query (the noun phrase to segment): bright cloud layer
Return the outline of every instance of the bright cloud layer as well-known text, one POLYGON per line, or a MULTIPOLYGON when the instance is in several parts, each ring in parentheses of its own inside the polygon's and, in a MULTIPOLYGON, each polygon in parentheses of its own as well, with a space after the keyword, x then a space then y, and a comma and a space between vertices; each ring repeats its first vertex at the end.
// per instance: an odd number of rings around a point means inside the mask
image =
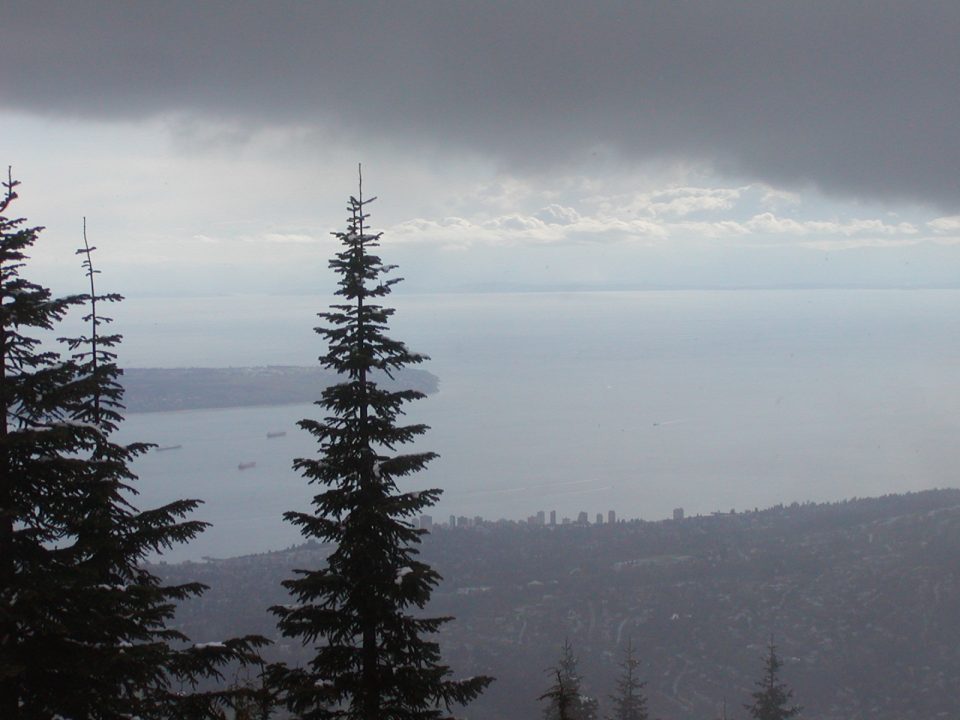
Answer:
MULTIPOLYGON (((886 241, 917 242, 960 228, 960 218, 939 218, 920 225, 904 221, 892 222, 879 218, 820 219, 784 216, 771 211, 749 214, 751 205, 767 202, 773 192, 768 188, 737 188, 681 187, 639 194, 631 198, 621 196, 605 198, 592 197, 584 202, 586 209, 553 203, 527 213, 516 212, 472 217, 448 217, 441 220, 417 219, 402 222, 389 228, 390 238, 403 243, 420 242, 464 247, 479 244, 506 245, 531 244, 602 244, 611 242, 679 244, 706 240, 739 243, 797 243, 816 242, 817 247, 852 247, 858 245, 879 245, 886 241)), ((791 197, 791 205, 800 200, 791 197)))

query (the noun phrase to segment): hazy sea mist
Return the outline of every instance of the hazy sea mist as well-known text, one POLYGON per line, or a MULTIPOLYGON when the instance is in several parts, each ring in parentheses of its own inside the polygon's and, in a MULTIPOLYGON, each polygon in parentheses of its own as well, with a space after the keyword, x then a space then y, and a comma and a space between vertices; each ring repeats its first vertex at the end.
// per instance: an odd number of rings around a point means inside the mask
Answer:
MULTIPOLYGON (((519 519, 543 509, 566 517, 615 510, 620 517, 664 518, 677 506, 692 514, 810 500, 819 501, 955 485, 960 398, 960 290, 740 290, 716 291, 399 295, 389 298, 397 310, 390 334, 432 358, 424 367, 440 377, 440 392, 410 407, 409 417, 433 426, 421 445, 442 455, 428 471, 412 479, 408 487, 440 486, 446 491, 433 516, 444 520, 449 514, 519 519)), ((306 398, 304 405, 128 415, 121 437, 183 447, 146 456, 136 463, 143 508, 184 496, 207 501, 197 517, 215 523, 199 540, 164 557, 169 560, 242 554, 279 548, 299 541, 298 533, 281 520, 283 510, 304 507, 313 491, 289 468, 293 457, 315 452, 311 438, 294 426, 299 418, 321 414, 306 398), (257 463, 241 472, 239 463, 257 463)), ((129 367, 312 365, 324 347, 312 328, 329 297, 240 297, 134 299, 116 307, 117 329, 127 336, 120 360, 129 367)))

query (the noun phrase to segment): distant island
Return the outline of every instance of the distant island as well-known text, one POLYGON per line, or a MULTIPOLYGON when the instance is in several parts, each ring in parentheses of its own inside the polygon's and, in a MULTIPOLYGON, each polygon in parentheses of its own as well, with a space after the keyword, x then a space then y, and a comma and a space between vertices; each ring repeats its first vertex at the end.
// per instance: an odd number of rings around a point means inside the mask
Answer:
MULTIPOLYGON (((212 368, 129 368, 124 371, 122 382, 125 388, 124 403, 128 412, 137 413, 183 410, 276 405, 312 402, 319 399, 322 390, 340 380, 336 374, 321 367, 279 366, 212 368)), ((439 384, 437 377, 424 370, 404 369, 391 378, 384 374, 374 380, 390 389, 413 389, 428 394, 437 392, 439 384)))

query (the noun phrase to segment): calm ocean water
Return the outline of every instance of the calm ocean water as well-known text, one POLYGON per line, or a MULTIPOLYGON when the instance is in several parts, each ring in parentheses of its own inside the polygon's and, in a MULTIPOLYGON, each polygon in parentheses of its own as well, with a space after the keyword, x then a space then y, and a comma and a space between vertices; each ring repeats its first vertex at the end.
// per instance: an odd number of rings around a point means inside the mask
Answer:
MULTIPOLYGON (((446 493, 433 514, 522 518, 545 509, 566 517, 615 510, 620 517, 664 518, 677 506, 691 514, 811 500, 820 501, 955 485, 960 423, 960 290, 818 291, 700 291, 393 296, 397 312, 390 334, 433 358, 425 367, 440 378, 440 392, 411 407, 410 418, 433 426, 420 446, 443 456, 407 487, 443 487, 446 493)), ((304 405, 129 415, 121 437, 183 447, 149 454, 138 462, 142 508, 180 497, 198 497, 206 503, 197 516, 214 524, 200 539, 165 556, 170 561, 236 555, 285 547, 300 539, 281 519, 282 511, 305 507, 313 491, 290 468, 293 457, 313 454, 312 439, 294 426, 298 419, 320 414, 307 397, 304 405)), ((133 299, 116 308, 117 328, 127 336, 121 360, 128 366, 234 366, 313 363, 324 348, 311 329, 329 297, 268 297, 133 299)))

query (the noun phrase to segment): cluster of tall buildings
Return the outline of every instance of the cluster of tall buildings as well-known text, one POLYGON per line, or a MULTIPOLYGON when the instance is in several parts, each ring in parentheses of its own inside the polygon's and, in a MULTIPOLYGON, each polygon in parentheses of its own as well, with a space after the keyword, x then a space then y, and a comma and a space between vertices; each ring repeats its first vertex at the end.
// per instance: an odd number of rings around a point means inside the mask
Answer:
MULTIPOLYGON (((529 516, 525 522, 530 525, 545 526, 554 526, 558 524, 557 512, 553 509, 549 513, 549 522, 546 511, 540 510, 534 515, 529 516)), ((484 519, 480 516, 471 517, 450 515, 449 522, 445 527, 454 528, 461 528, 474 527, 483 523, 484 519)), ((586 511, 580 511, 575 521, 566 516, 560 519, 559 524, 577 524, 586 525, 590 524, 589 516, 586 511)), ((605 523, 612 524, 617 522, 616 512, 612 509, 607 512, 605 521, 603 513, 595 513, 595 524, 600 525, 605 523)), ((422 515, 419 519, 419 528, 431 531, 435 525, 433 517, 429 515, 422 515)))
MULTIPOLYGON (((596 513, 594 524, 601 525, 605 523, 612 524, 617 523, 616 512, 612 509, 608 511, 605 521, 603 512, 596 513)), ((566 517, 561 519, 560 524, 569 524, 574 523, 582 525, 586 525, 590 524, 589 514, 585 511, 580 511, 575 521, 566 517)), ((528 522, 532 524, 544 524, 543 513, 542 511, 535 516, 528 517, 528 522)), ((551 510, 549 524, 552 526, 557 524, 556 512, 551 510)))
MULTIPOLYGON (((450 515, 447 527, 453 528, 456 527, 473 527, 482 524, 485 520, 480 516, 471 517, 450 515)), ((433 529, 435 525, 433 517, 429 515, 421 515, 419 518, 419 528, 429 531, 433 529)), ((437 524, 443 525, 442 522, 437 524)))

